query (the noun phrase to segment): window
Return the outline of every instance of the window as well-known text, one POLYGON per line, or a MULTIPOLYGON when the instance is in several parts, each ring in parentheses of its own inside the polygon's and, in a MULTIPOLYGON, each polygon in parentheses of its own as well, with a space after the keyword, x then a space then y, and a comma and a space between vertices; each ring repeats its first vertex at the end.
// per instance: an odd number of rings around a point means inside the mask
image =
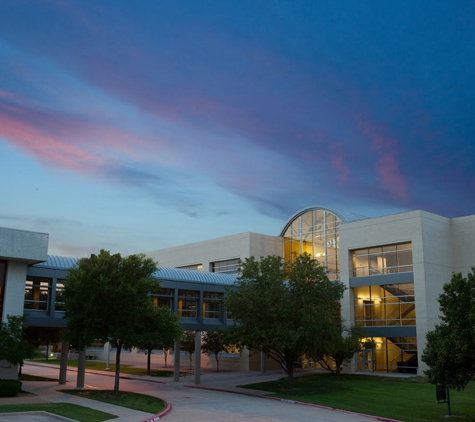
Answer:
POLYGON ((376 286, 371 286, 357 287, 353 289, 354 293, 355 324, 362 326, 401 326, 416 325, 416 319, 414 289, 414 283, 405 283, 376 286))
POLYGON ((25 292, 25 296, 24 309, 33 310, 38 310, 45 311, 49 310, 49 300, 50 296, 51 284, 52 280, 49 278, 33 277, 29 277, 26 281, 25 292))
POLYGON ((339 279, 340 268, 339 261, 339 225, 341 221, 338 217, 329 211, 321 210, 312 210, 301 215, 294 220, 283 235, 284 240, 283 245, 283 253, 285 261, 292 261, 294 254, 308 253, 318 260, 320 264, 326 267, 328 276, 331 280, 339 279))
POLYGON ((375 349, 362 351, 357 353, 356 368, 358 372, 366 370, 365 366, 368 360, 365 355, 371 355, 372 370, 376 372, 384 372, 388 373, 392 372, 407 373, 417 373, 418 361, 417 339, 413 337, 392 337, 388 338, 384 337, 376 337, 372 339, 376 345, 375 349))
POLYGON ((201 271, 202 269, 202 264, 194 264, 196 265, 191 265, 179 267, 178 268, 182 269, 193 270, 197 270, 201 271))
POLYGON ((55 310, 58 311, 64 311, 64 297, 63 293, 64 289, 64 280, 57 279, 56 284, 56 289, 55 306, 55 310))
POLYGON ((219 319, 221 316, 221 306, 223 297, 223 293, 205 292, 203 294, 203 317, 208 318, 219 319))
POLYGON ((170 309, 173 310, 174 296, 174 289, 162 288, 161 288, 150 295, 152 296, 152 300, 155 306, 158 307, 165 307, 170 309))
POLYGON ((211 271, 214 272, 230 272, 237 271, 237 267, 240 261, 239 257, 238 259, 233 259, 214 262, 211 263, 211 271))
POLYGON ((413 271, 412 250, 412 244, 409 242, 400 244, 375 247, 356 250, 352 251, 353 273, 354 277, 378 275, 407 272, 413 271))
POLYGON ((4 293, 5 288, 6 274, 7 261, 3 260, 0 260, 0 319, 2 314, 3 309, 4 293))
POLYGON ((198 293, 197 291, 183 290, 178 290, 178 315, 182 317, 197 318, 197 313, 198 293))

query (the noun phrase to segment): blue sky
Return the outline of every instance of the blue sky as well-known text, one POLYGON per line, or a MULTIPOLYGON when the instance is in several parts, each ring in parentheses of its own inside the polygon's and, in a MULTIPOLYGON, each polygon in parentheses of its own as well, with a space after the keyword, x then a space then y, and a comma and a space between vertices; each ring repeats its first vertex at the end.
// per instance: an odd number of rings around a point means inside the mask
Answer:
POLYGON ((293 213, 309 205, 322 205, 371 216, 421 209, 450 217, 475 214, 475 1, 245 1, 197 1, 191 0, 131 1, 5 0, 0 3, 0 173, 2 183, 0 226, 50 233, 50 253, 82 257, 106 249, 124 254, 142 252, 247 231, 276 235, 293 213))

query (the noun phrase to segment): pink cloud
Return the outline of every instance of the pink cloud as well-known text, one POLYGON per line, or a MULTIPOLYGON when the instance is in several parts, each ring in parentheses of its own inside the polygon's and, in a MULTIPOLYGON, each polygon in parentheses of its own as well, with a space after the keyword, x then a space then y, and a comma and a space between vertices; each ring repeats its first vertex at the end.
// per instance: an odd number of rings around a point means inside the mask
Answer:
POLYGON ((383 189, 387 190, 400 199, 407 199, 406 182, 404 176, 399 172, 398 152, 397 154, 398 144, 397 140, 383 135, 384 129, 382 126, 374 125, 364 120, 360 115, 357 119, 357 126, 365 135, 369 136, 373 143, 374 149, 378 156, 377 162, 375 163, 375 167, 381 178, 380 182, 383 189))
POLYGON ((104 162, 96 156, 72 144, 68 144, 61 140, 56 139, 51 135, 24 121, 15 118, 0 111, 0 133, 2 137, 12 142, 16 145, 38 157, 42 160, 52 161, 58 165, 66 168, 84 172, 90 172, 93 167, 101 165, 104 162))

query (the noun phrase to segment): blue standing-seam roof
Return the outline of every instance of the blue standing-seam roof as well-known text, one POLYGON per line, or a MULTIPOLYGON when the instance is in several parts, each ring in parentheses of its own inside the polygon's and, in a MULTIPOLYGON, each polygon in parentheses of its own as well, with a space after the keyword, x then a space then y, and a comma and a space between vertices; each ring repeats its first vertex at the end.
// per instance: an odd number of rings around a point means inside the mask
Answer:
MULTIPOLYGON (((236 281, 237 276, 226 274, 216 273, 167 267, 157 267, 160 269, 154 273, 153 276, 161 280, 192 282, 232 286, 236 281)), ((74 267, 80 258, 75 258, 52 255, 48 255, 47 261, 32 265, 35 267, 42 267, 67 270, 74 267)))

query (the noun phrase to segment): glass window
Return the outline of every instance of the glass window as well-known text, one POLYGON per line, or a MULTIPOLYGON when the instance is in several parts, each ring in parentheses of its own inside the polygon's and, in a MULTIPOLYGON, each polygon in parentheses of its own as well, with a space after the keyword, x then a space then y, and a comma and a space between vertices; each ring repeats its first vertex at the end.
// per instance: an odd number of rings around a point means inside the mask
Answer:
POLYGON ((414 290, 414 283, 405 283, 403 284, 396 284, 376 286, 369 286, 357 287, 353 289, 354 297, 355 324, 363 326, 392 326, 415 325, 416 321, 414 290))
POLYGON ((151 297, 153 302, 156 307, 165 307, 170 309, 173 310, 174 298, 174 289, 162 288, 158 289, 152 293, 151 297))
POLYGON ((185 290, 178 290, 178 315, 184 317, 193 318, 197 318, 197 308, 198 300, 199 296, 197 291, 185 290))
POLYGON ((222 305, 223 293, 209 292, 203 292, 203 317, 208 318, 219 319, 221 316, 221 307, 222 305))
POLYGON ((197 270, 201 271, 202 269, 202 264, 194 264, 196 265, 191 265, 179 267, 178 268, 182 269, 193 270, 197 270))
POLYGON ((283 253, 285 261, 292 261, 294 255, 306 252, 310 254, 317 259, 319 263, 327 268, 329 279, 339 279, 339 231, 338 227, 340 220, 337 216, 327 211, 321 210, 313 210, 305 213, 295 219, 284 234, 283 238, 283 253))
POLYGON ((25 296, 24 309, 33 310, 38 310, 45 311, 49 310, 49 302, 51 286, 52 279, 48 278, 34 277, 29 277, 26 281, 25 292, 25 296))
POLYGON ((0 319, 2 314, 3 309, 4 293, 6 277, 6 273, 7 261, 5 260, 0 260, 0 319))
POLYGON ((372 275, 377 275, 397 273, 413 271, 412 260, 412 255, 411 242, 408 243, 382 246, 378 247, 367 248, 351 251, 353 267, 353 276, 356 277, 372 275))
POLYGON ((211 271, 214 272, 226 272, 237 271, 237 267, 241 259, 237 258, 235 259, 234 259, 219 261, 211 263, 211 271))
POLYGON ((56 287, 55 292, 56 290, 55 303, 55 310, 58 311, 64 311, 64 293, 63 295, 64 289, 64 280, 58 279, 56 282, 56 287))

